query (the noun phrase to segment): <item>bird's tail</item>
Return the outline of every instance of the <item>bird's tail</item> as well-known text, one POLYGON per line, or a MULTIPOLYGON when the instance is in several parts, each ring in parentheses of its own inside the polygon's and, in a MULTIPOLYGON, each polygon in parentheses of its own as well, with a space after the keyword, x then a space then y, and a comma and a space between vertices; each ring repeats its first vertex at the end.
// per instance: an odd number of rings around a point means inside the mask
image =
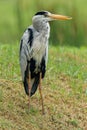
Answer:
MULTIPOLYGON (((31 91, 30 96, 31 96, 36 92, 39 82, 39 75, 35 76, 35 78, 31 79, 31 91)), ((27 95, 29 95, 29 91, 27 79, 25 79, 23 83, 24 83, 24 88, 27 95)))

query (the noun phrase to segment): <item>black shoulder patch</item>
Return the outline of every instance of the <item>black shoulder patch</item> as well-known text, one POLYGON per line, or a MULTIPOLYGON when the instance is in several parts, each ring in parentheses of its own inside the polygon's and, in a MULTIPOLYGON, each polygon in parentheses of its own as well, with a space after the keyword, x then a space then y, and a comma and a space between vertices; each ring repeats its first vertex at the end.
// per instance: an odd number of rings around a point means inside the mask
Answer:
POLYGON ((23 39, 21 39, 20 46, 20 52, 21 52, 23 41, 23 39))
POLYGON ((47 15, 47 12, 45 11, 40 11, 42 12, 38 12, 34 15, 47 15))
POLYGON ((30 48, 32 46, 33 38, 33 32, 31 28, 28 28, 29 36, 28 43, 30 44, 30 48))

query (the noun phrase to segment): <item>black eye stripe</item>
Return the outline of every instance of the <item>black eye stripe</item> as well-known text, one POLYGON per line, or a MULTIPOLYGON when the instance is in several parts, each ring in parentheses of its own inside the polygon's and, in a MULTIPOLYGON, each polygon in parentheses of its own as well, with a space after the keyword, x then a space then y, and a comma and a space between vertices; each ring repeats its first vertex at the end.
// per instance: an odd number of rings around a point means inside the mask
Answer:
POLYGON ((38 12, 34 15, 43 15, 47 16, 47 12, 43 11, 39 12, 38 12))

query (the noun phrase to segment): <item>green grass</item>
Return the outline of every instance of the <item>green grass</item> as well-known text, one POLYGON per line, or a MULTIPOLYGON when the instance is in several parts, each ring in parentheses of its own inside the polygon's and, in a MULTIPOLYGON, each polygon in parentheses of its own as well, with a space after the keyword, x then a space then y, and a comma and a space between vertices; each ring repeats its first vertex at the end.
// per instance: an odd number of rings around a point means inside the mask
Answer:
POLYGON ((38 91, 36 93, 31 99, 31 108, 29 113, 28 106, 28 99, 24 91, 23 86, 21 82, 21 77, 19 63, 19 45, 20 44, 17 43, 13 44, 0 44, 0 130, 14 130, 12 129, 19 130, 29 130, 27 129, 36 130, 86 130, 87 128, 87 49, 83 47, 83 48, 70 47, 60 46, 57 47, 49 46, 49 57, 46 75, 44 80, 43 81, 44 107, 45 105, 45 115, 42 116, 41 111, 41 105, 39 99, 40 97, 38 91))
POLYGON ((19 48, 18 44, 14 44, 16 45, 12 44, 7 45, 9 44, 2 45, 4 44, 0 44, 0 77, 8 79, 9 78, 10 79, 14 79, 15 81, 17 77, 17 80, 20 74, 19 65, 19 61, 18 56, 19 58, 19 54, 18 50, 19 52, 19 48))

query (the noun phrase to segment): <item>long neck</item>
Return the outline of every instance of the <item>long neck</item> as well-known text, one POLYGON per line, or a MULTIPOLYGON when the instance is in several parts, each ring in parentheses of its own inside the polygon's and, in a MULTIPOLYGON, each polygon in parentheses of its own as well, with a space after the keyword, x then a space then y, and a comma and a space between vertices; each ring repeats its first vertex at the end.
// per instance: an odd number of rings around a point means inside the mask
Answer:
POLYGON ((38 20, 38 21, 33 22, 33 26, 38 32, 43 34, 43 36, 47 36, 49 39, 50 30, 50 26, 48 22, 44 21, 42 21, 38 20))

